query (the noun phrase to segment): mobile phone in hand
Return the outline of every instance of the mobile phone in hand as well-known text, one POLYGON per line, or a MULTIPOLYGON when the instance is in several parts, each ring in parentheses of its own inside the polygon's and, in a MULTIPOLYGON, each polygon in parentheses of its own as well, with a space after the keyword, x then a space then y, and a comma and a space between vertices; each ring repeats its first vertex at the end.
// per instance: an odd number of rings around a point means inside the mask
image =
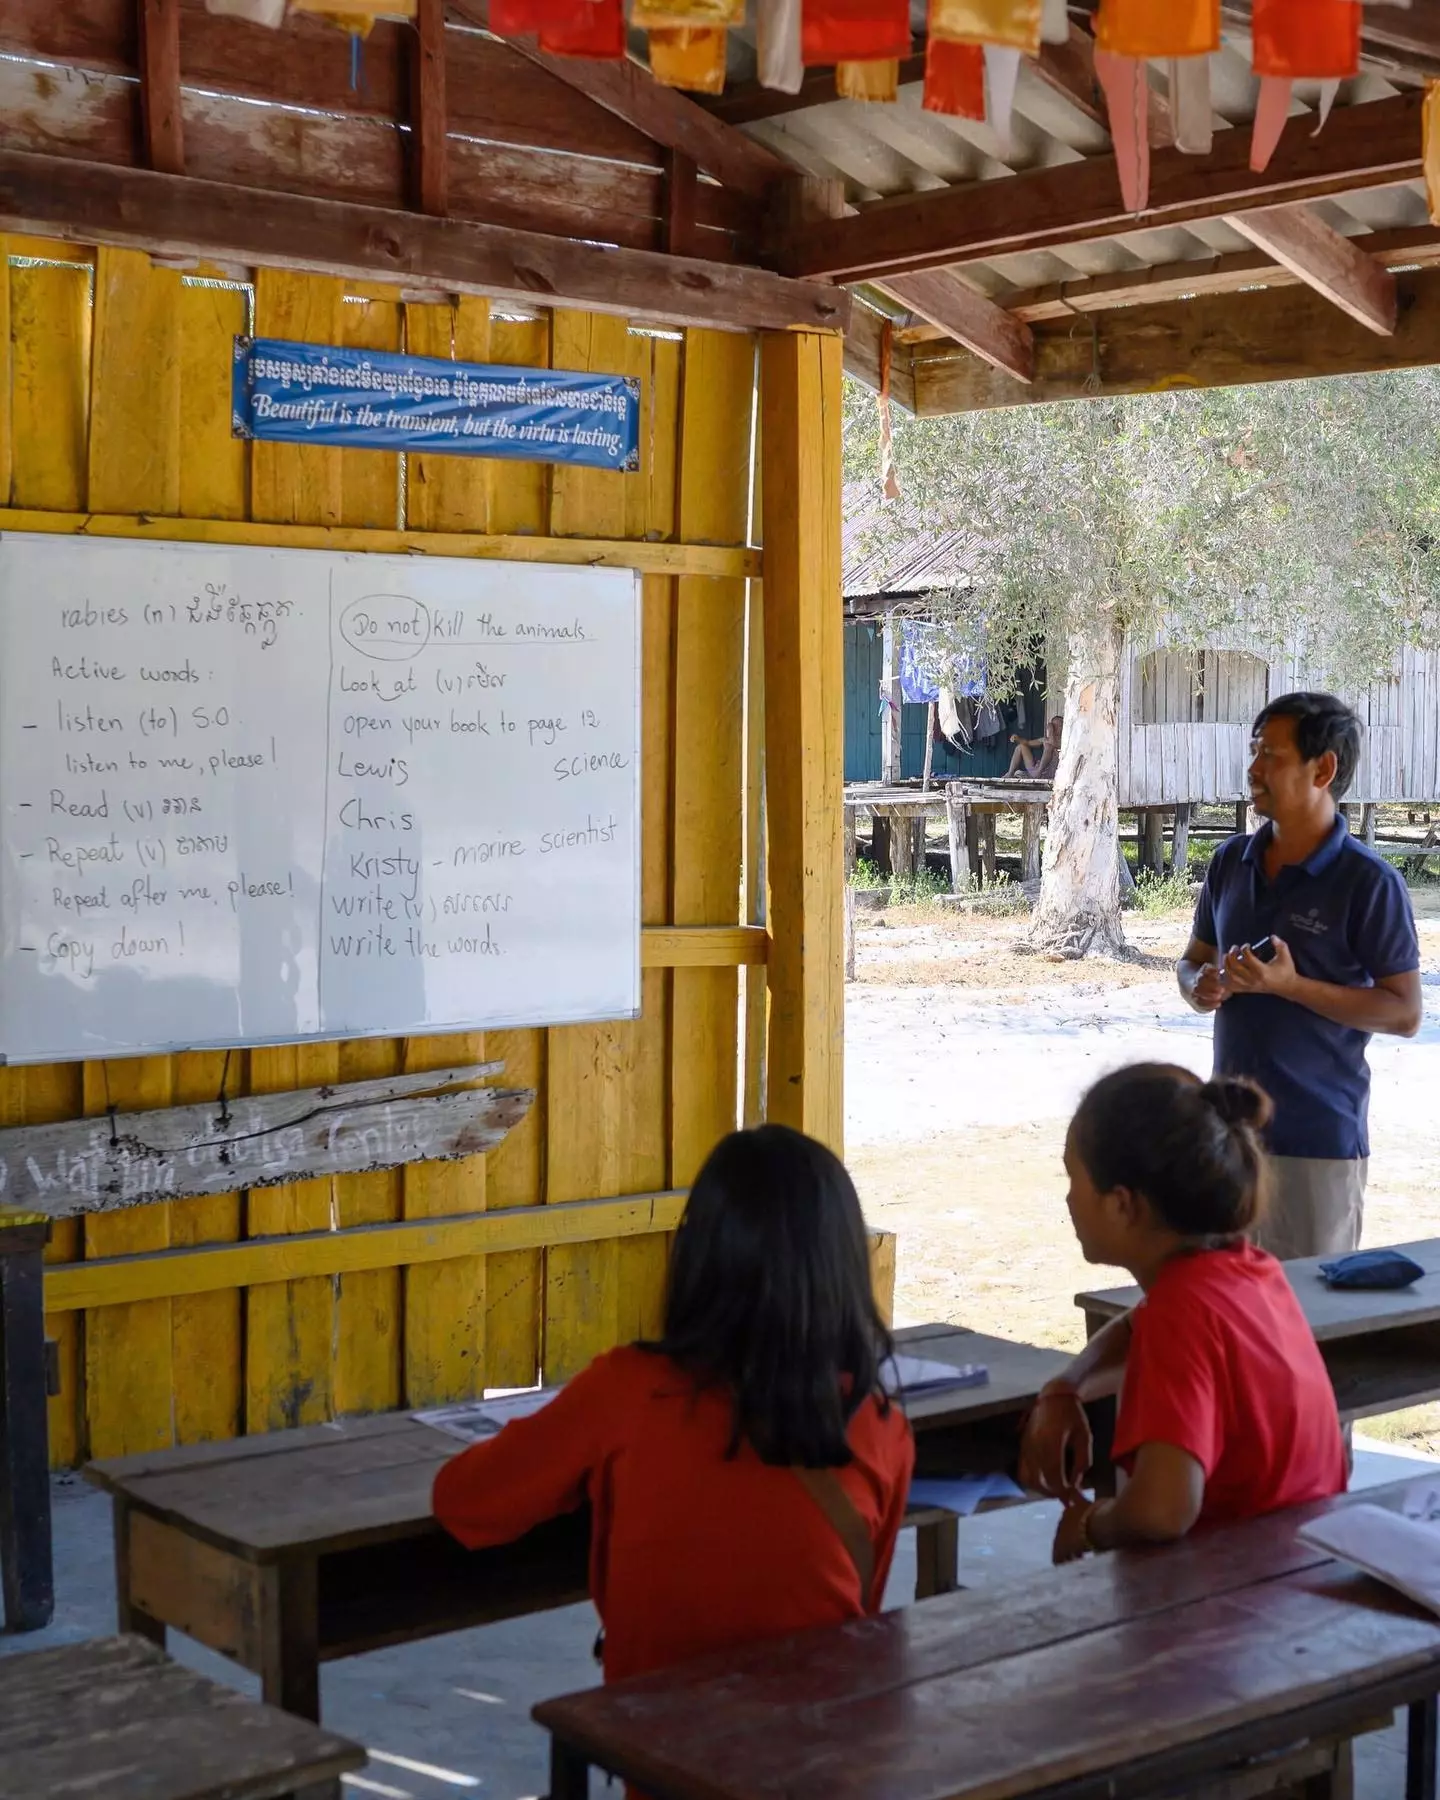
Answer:
POLYGON ((1252 955, 1259 961, 1263 963, 1270 963, 1275 959, 1276 951, 1271 936, 1267 936, 1248 947, 1252 955))

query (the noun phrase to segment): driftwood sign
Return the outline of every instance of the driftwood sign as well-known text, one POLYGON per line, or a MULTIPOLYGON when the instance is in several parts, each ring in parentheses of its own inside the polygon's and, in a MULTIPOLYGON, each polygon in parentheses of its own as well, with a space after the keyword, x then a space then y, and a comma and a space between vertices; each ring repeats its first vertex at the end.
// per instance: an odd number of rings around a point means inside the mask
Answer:
POLYGON ((86 1118, 0 1131, 0 1205, 60 1218, 166 1200, 209 1195, 478 1154, 496 1146, 529 1109, 534 1092, 472 1085, 503 1070, 502 1064, 486 1064, 173 1108, 86 1118))

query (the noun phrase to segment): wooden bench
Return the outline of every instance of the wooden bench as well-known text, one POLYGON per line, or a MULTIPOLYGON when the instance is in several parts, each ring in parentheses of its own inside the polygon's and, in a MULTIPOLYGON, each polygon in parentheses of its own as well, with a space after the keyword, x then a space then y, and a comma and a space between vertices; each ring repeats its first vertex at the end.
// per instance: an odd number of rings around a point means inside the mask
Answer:
MULTIPOLYGON (((1284 1267, 1328 1367, 1342 1419, 1353 1421, 1440 1399, 1440 1238, 1397 1246, 1424 1268, 1427 1274, 1408 1289, 1390 1292, 1330 1289, 1319 1274, 1320 1257, 1289 1262, 1284 1267)), ((1131 1287, 1078 1294, 1089 1336, 1138 1302, 1141 1290, 1131 1287)))
MULTIPOLYGON (((85 1475, 113 1497, 119 1625, 163 1643, 167 1626, 179 1629, 260 1676, 265 1699, 307 1718, 319 1717, 319 1667, 324 1661, 582 1600, 587 1593, 589 1519, 577 1513, 552 1521, 512 1545, 467 1553, 436 1526, 429 1507, 434 1474, 460 1445, 403 1413, 92 1464, 85 1475)), ((1017 1425, 1041 1385, 1065 1363, 1064 1355, 939 1325, 900 1333, 906 1351, 957 1364, 984 1362, 991 1371, 987 1387, 928 1395, 911 1406, 923 1473, 950 1474, 1004 1468, 1014 1463, 1017 1425)), ((922 1597, 955 1586, 955 1517, 939 1511, 917 1516, 922 1597)))
POLYGON ((269 1800, 292 1794, 302 1800, 340 1800, 340 1775, 362 1767, 368 1756, 363 1748, 201 1677, 136 1637, 121 1636, 0 1658, 0 1800, 235 1800, 269 1800))
MULTIPOLYGON (((1301 1779, 1310 1800, 1343 1786, 1344 1760, 1334 1748, 1400 1706, 1412 1707, 1407 1800, 1434 1800, 1434 1696, 1440 1688, 1440 1621, 1298 1541, 1296 1527, 1319 1507, 1196 1536, 1165 1550, 1102 1556, 979 1594, 960 1593, 843 1627, 819 1630, 537 1705, 533 1716, 552 1734, 551 1800, 582 1800, 592 1764, 635 1784, 654 1800, 1062 1800, 1136 1800, 1204 1792, 1241 1800, 1301 1779)), ((1366 1502, 1398 1506, 1413 1482, 1365 1493, 1366 1502)))

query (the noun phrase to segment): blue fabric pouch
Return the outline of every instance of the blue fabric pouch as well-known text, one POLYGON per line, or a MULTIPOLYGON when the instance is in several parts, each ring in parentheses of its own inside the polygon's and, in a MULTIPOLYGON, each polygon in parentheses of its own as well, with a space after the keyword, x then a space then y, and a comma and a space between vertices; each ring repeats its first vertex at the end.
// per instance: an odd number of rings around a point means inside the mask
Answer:
POLYGON ((1321 1272, 1331 1288, 1388 1290, 1408 1287, 1424 1275, 1424 1268, 1402 1253, 1389 1248, 1354 1253, 1320 1265, 1321 1272))

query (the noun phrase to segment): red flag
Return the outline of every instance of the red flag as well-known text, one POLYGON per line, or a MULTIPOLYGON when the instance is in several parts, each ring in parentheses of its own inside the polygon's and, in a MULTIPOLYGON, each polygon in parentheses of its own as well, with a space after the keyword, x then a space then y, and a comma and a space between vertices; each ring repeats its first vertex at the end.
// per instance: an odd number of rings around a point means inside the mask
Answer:
POLYGON ((808 66, 908 57, 912 48, 908 0, 802 0, 802 60, 808 66))
POLYGON ((979 45, 953 43, 932 34, 927 38, 923 97, 923 108, 940 113, 980 121, 986 117, 985 65, 983 48, 979 45))
POLYGON ((1295 79, 1346 79, 1358 75, 1362 8, 1357 0, 1254 0, 1252 15, 1253 69, 1256 76, 1295 79))
POLYGON ((538 29, 539 50, 553 55, 582 57, 603 60, 623 60, 626 55, 626 35, 622 0, 583 0, 579 7, 570 9, 564 22, 545 24, 538 29))

